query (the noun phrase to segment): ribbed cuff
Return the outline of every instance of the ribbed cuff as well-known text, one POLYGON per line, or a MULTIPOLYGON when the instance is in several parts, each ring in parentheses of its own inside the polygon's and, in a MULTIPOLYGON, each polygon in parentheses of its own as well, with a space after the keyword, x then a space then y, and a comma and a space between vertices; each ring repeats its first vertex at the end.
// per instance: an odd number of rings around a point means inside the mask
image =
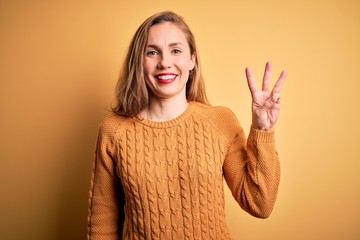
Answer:
POLYGON ((268 143, 275 142, 275 132, 274 130, 268 131, 264 131, 258 130, 254 128, 251 126, 249 135, 249 139, 250 139, 253 141, 265 143, 268 143))

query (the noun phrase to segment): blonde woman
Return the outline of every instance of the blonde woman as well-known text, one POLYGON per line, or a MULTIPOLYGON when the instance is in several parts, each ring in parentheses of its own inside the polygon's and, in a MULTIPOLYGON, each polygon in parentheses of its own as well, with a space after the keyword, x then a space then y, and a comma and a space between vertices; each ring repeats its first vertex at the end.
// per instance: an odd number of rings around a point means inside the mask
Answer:
POLYGON ((287 75, 283 71, 274 87, 270 92, 270 83, 271 63, 266 64, 262 90, 258 90, 250 70, 246 68, 246 74, 252 97, 252 124, 248 139, 235 116, 228 108, 210 106, 206 97, 198 53, 193 34, 181 17, 172 12, 161 12, 150 17, 140 26, 133 38, 123 65, 117 88, 117 101, 113 114, 105 119, 100 127, 89 197, 88 239, 205 239, 231 239, 225 222, 223 180, 225 179, 235 199, 243 209, 255 217, 267 218, 273 209, 278 190, 280 171, 279 159, 275 148, 274 125, 278 117, 280 105, 279 91, 287 75))

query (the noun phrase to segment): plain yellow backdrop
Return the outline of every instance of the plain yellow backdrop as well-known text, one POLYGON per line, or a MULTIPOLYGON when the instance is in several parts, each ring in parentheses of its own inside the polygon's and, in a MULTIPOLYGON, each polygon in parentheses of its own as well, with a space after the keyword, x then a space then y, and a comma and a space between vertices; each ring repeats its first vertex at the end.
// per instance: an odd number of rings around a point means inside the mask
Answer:
POLYGON ((272 60, 274 69, 273 78, 277 79, 282 68, 290 72, 282 90, 282 110, 276 129, 277 146, 281 159, 282 175, 277 203, 269 220, 254 219, 239 208, 227 189, 226 204, 227 223, 234 239, 299 239, 360 239, 360 162, 360 117, 359 113, 360 95, 360 2, 355 0, 250 1, 166 1, 162 0, 102 1, 38 1, 2 0, 0 4, 0 173, 0 204, 1 208, 0 239, 52 239, 56 240, 85 239, 89 182, 98 127, 113 101, 114 88, 125 51, 134 32, 144 19, 156 12, 170 9, 183 16, 195 34, 201 59, 209 97, 212 104, 231 107, 248 133, 251 119, 250 97, 244 72, 245 66, 251 66, 260 85, 265 61, 272 60))

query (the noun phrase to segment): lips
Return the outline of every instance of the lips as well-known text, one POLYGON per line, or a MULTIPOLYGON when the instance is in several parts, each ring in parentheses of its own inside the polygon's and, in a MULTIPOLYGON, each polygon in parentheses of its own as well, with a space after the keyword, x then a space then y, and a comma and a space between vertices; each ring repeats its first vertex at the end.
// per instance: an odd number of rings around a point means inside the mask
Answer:
POLYGON ((164 74, 159 74, 155 76, 155 77, 159 83, 168 84, 172 82, 176 79, 177 75, 172 73, 162 73, 164 74))

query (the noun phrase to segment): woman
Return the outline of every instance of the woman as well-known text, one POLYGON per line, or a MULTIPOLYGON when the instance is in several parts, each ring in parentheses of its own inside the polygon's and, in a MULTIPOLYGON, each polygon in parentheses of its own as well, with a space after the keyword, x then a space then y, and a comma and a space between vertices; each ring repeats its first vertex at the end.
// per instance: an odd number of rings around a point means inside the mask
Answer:
POLYGON ((181 17, 171 12, 161 12, 150 17, 140 26, 132 40, 123 66, 117 89, 117 104, 114 109, 115 114, 106 118, 100 127, 89 200, 88 239, 232 239, 225 224, 223 182, 224 178, 240 206, 255 217, 264 218, 269 216, 274 206, 278 189, 280 172, 278 156, 275 148, 274 133, 273 129, 279 113, 279 92, 286 75, 282 73, 273 90, 269 91, 271 64, 266 64, 262 90, 258 90, 249 69, 245 69, 252 98, 252 126, 247 141, 243 130, 234 114, 227 108, 209 106, 206 96, 201 72, 199 58, 193 35, 181 17), (124 219, 127 226, 123 232, 124 219))

